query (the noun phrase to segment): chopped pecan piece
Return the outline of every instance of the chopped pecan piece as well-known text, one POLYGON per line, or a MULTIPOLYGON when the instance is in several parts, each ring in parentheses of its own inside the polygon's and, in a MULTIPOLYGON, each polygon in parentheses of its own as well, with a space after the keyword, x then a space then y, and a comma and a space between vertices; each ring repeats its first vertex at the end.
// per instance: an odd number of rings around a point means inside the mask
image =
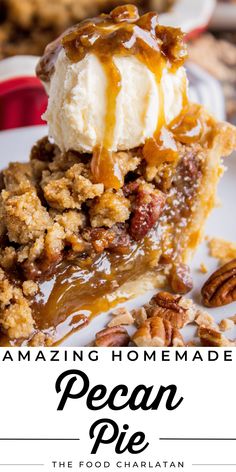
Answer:
POLYGON ((173 330, 172 337, 172 347, 184 347, 185 345, 183 338, 179 330, 174 328, 173 330))
POLYGON ((193 286, 193 282, 190 273, 190 269, 187 265, 182 263, 178 263, 173 265, 170 275, 170 285, 172 289, 175 293, 184 294, 185 294, 192 290, 193 286))
POLYGON ((114 326, 116 327, 107 328, 97 333, 96 336, 95 345, 98 347, 124 347, 128 346, 130 339, 130 338, 125 328, 124 328, 120 326, 114 326))
POLYGON ((111 16, 114 22, 118 22, 117 23, 129 20, 130 22, 132 21, 136 21, 139 19, 139 15, 138 8, 134 5, 119 5, 118 7, 114 8, 111 12, 111 16))
POLYGON ((231 316, 233 317, 229 317, 229 320, 232 320, 236 326, 236 315, 231 316))
POLYGON ((219 238, 213 238, 208 241, 208 244, 210 256, 215 258, 219 260, 222 265, 229 262, 234 259, 235 259, 236 255, 236 243, 219 238))
POLYGON ((147 312, 145 308, 146 307, 141 307, 137 309, 135 309, 132 311, 132 315, 134 319, 137 326, 140 327, 147 319, 147 312))
POLYGON ((195 317, 196 310, 191 300, 184 299, 181 295, 174 295, 167 292, 158 292, 153 298, 146 309, 149 317, 157 316, 169 321, 173 328, 181 329, 187 324, 193 321, 195 317))
POLYGON ((91 242, 94 249, 97 253, 101 253, 110 246, 114 239, 115 235, 111 230, 107 230, 102 228, 95 228, 90 231, 91 242))
POLYGON ((217 326, 215 321, 213 317, 210 314, 203 310, 198 310, 196 314, 195 323, 200 326, 204 327, 213 328, 217 330, 217 326))
POLYGON ((110 252, 113 252, 117 254, 126 254, 129 252, 131 244, 131 240, 130 236, 127 232, 127 231, 124 224, 124 226, 118 224, 118 225, 112 227, 112 230, 114 234, 114 238, 111 242, 108 248, 110 252))
POLYGON ((220 330, 224 332, 233 329, 235 324, 233 320, 229 318, 228 318, 221 320, 221 321, 219 325, 220 330))
POLYGON ((161 191, 153 189, 143 185, 141 185, 138 190, 131 217, 129 231, 132 238, 137 241, 143 239, 154 226, 157 222, 164 208, 166 197, 161 191))
POLYGON ((202 345, 206 347, 221 347, 230 346, 231 342, 224 336, 218 331, 214 329, 208 327, 200 326, 199 331, 198 329, 198 334, 200 338, 202 345))
POLYGON ((171 323, 168 321, 157 316, 148 319, 141 325, 134 335, 132 339, 137 346, 142 347, 152 347, 177 346, 184 346, 184 342, 180 333, 177 329, 172 327, 171 323))
POLYGON ((123 325, 131 325, 134 323, 134 319, 132 315, 125 307, 121 307, 116 310, 114 310, 112 314, 113 316, 111 321, 109 322, 108 327, 111 327, 123 325))
POLYGON ((208 271, 208 269, 205 263, 201 263, 199 269, 199 270, 202 274, 206 274, 208 271))
POLYGON ((236 301, 236 258, 230 262, 226 264, 212 274, 211 276, 204 285, 201 292, 204 305, 210 307, 216 307, 225 305, 236 301))

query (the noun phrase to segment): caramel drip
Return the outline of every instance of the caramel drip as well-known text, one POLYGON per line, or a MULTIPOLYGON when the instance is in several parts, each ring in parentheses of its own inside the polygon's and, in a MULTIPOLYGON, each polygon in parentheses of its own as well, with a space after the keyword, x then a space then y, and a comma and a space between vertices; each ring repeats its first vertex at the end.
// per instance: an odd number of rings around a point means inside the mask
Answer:
POLYGON ((119 161, 116 154, 102 146, 96 146, 93 151, 93 155, 91 163, 91 168, 94 182, 103 183, 106 189, 112 188, 117 190, 123 186, 123 174, 120 168, 119 161))
POLYGON ((99 56, 106 73, 107 85, 106 97, 107 99, 107 105, 105 121, 105 128, 103 145, 107 150, 111 149, 113 143, 116 121, 116 110, 117 98, 121 88, 121 78, 120 73, 114 62, 111 58, 103 58, 103 56, 99 56))
POLYGON ((146 161, 148 165, 153 166, 158 166, 165 162, 173 162, 177 160, 178 154, 176 144, 174 138, 172 134, 168 129, 166 121, 165 110, 165 105, 163 88, 162 83, 160 79, 160 75, 159 73, 155 75, 158 89, 159 93, 159 109, 158 120, 155 132, 153 137, 148 139, 145 144, 143 150, 143 154, 146 161))
POLYGON ((211 147, 213 137, 212 136, 212 129, 214 129, 213 121, 211 117, 207 117, 203 115, 201 106, 196 104, 192 106, 186 105, 183 113, 174 120, 173 121, 170 126, 172 132, 176 140, 181 143, 187 145, 204 140, 211 147))
POLYGON ((178 153, 176 141, 180 141, 183 134, 183 132, 187 143, 195 142, 201 135, 195 132, 196 127, 196 117, 192 117, 192 119, 185 120, 186 115, 189 108, 189 102, 187 92, 187 78, 184 76, 181 86, 182 108, 181 112, 175 120, 171 123, 167 124, 165 113, 165 105, 163 87, 158 75, 156 75, 156 79, 159 91, 159 114, 157 126, 153 137, 147 140, 144 146, 143 152, 146 162, 151 166, 158 166, 165 162, 168 163, 178 162, 178 153))
POLYGON ((113 60, 103 55, 99 55, 99 58, 104 68, 106 75, 107 84, 106 97, 106 110, 103 142, 102 146, 96 146, 93 152, 93 156, 91 164, 91 168, 94 180, 96 182, 104 184, 105 188, 111 188, 118 189, 123 186, 123 179, 122 172, 119 166, 119 161, 116 154, 111 151, 114 137, 116 122, 116 114, 117 98, 121 88, 121 78, 120 73, 113 60))

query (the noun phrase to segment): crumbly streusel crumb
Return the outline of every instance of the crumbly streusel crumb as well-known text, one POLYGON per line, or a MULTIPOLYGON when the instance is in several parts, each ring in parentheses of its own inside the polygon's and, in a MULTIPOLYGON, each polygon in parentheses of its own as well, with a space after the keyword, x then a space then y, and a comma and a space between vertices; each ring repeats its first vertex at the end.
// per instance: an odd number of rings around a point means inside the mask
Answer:
POLYGON ((50 206, 58 210, 75 209, 80 209, 83 202, 89 199, 93 199, 98 196, 102 195, 104 188, 103 184, 93 184, 87 175, 87 167, 81 163, 72 165, 64 174, 60 171, 53 172, 43 171, 41 184, 44 194, 44 196, 50 206))
POLYGON ((130 201, 121 194, 123 193, 114 193, 111 191, 107 191, 99 198, 97 198, 91 206, 90 211, 91 224, 93 228, 105 226, 109 228, 118 223, 122 223, 129 219, 130 211, 130 201))
POLYGON ((204 274, 208 273, 208 269, 205 263, 201 263, 200 266, 199 271, 200 269, 200 272, 204 274))
POLYGON ((42 332, 37 332, 31 339, 29 343, 29 344, 31 347, 35 347, 42 346, 49 347, 53 345, 53 341, 51 337, 42 332))
POLYGON ((5 221, 8 235, 10 241, 21 244, 27 244, 37 239, 51 224, 51 220, 47 210, 42 205, 34 190, 30 190, 21 195, 13 195, 3 189, 2 194, 5 221))
POLYGON ((213 238, 208 241, 209 250, 210 252, 210 256, 219 259, 220 263, 223 264, 230 262, 231 260, 236 258, 236 243, 232 242, 219 238, 213 238))
POLYGON ((24 281, 22 285, 23 294, 27 297, 32 297, 37 293, 39 289, 38 284, 30 280, 26 280, 28 281, 24 281))
POLYGON ((2 329, 8 336, 11 339, 27 338, 32 334, 34 327, 35 322, 34 321, 29 303, 23 295, 22 290, 14 288, 13 290, 12 297, 10 300, 10 304, 4 309, 0 312, 0 325, 2 329))

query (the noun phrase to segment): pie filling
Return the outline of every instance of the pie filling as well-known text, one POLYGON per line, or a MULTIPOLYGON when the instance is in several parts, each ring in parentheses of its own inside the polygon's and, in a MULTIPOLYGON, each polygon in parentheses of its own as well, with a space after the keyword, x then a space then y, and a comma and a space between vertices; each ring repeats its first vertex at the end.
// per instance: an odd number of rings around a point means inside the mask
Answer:
MULTIPOLYGON (((109 15, 104 15, 77 25, 48 47, 38 67, 38 75, 47 82, 54 73, 55 62, 63 46, 71 63, 82 60, 89 51, 99 57, 107 77, 107 107, 105 118, 103 144, 94 148, 90 155, 71 150, 63 152, 46 137, 36 143, 31 152, 30 162, 25 164, 14 163, 1 173, 0 217, 0 319, 1 345, 49 345, 59 342, 68 335, 86 325, 90 318, 112 307, 118 302, 130 297, 129 282, 144 279, 146 274, 151 274, 157 285, 168 279, 172 290, 184 294, 193 287, 186 264, 189 253, 196 248, 202 228, 213 201, 219 172, 220 153, 225 148, 215 149, 215 137, 225 132, 219 132, 219 125, 199 106, 188 103, 185 85, 182 91, 182 112, 171 123, 167 123, 163 106, 162 73, 165 67, 172 73, 182 65, 186 57, 186 50, 180 30, 158 25, 157 14, 151 13, 140 18, 134 6, 118 7, 109 15), (121 84, 118 70, 112 58, 115 54, 128 56, 133 54, 154 74, 159 92, 160 112, 155 134, 142 145, 134 149, 115 152, 111 150, 115 126, 115 106, 121 84), (213 177, 206 178, 211 159, 213 177)), ((228 139, 226 149, 228 154, 231 147, 228 139)))

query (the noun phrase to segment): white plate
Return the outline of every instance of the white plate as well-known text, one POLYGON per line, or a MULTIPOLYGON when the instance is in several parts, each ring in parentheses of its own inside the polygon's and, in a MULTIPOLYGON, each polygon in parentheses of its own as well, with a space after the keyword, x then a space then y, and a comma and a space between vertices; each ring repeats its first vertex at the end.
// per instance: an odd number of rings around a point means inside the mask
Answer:
POLYGON ((4 59, 0 61, 0 82, 14 77, 30 77, 35 76, 35 71, 37 63, 38 63, 39 57, 35 56, 25 55, 16 56, 4 59))
POLYGON ((189 97, 192 102, 196 102, 201 104, 211 113, 219 120, 225 120, 226 114, 225 105, 225 101, 221 85, 217 80, 202 68, 196 64, 188 61, 186 66, 189 83, 189 97))
MULTIPOLYGON (((236 233, 235 204, 236 192, 235 188, 236 174, 236 154, 227 160, 228 170, 221 182, 219 188, 219 195, 223 205, 213 211, 208 221, 206 229, 206 234, 214 237, 220 237, 234 242, 236 233)), ((30 149, 37 139, 45 135, 47 131, 46 127, 39 126, 0 133, 1 164, 1 168, 5 167, 9 162, 15 160, 20 161, 24 161, 28 159, 30 149)), ((217 265, 217 261, 208 256, 206 243, 202 243, 197 252, 192 263, 192 271, 194 279, 194 289, 191 295, 195 302, 200 302, 200 290, 208 275, 201 274, 199 270, 200 265, 203 261, 209 269, 210 272, 216 269, 217 265)), ((93 320, 88 327, 73 335, 65 341, 65 345, 70 346, 80 346, 89 344, 97 331, 103 328, 109 319, 109 314, 102 314, 93 320)), ((236 304, 234 303, 225 307, 209 310, 210 313, 214 315, 217 321, 232 315, 236 314, 236 304)), ((149 293, 139 299, 133 300, 127 304, 131 308, 135 307, 145 302, 149 299, 151 294, 149 293)), ((187 327, 184 333, 186 340, 190 339, 195 334, 195 327, 187 327)), ((236 335, 236 330, 229 335, 233 339, 236 335)))

